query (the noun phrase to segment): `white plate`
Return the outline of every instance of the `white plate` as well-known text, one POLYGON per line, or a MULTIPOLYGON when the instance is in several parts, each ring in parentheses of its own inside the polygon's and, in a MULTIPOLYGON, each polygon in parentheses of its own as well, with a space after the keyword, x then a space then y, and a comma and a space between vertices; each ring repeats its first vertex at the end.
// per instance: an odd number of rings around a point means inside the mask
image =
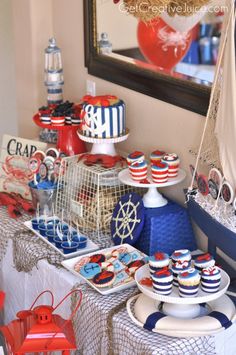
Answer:
MULTIPOLYGON (((81 274, 74 270, 75 263, 76 264, 83 257, 79 257, 63 261, 62 264, 65 268, 75 275, 84 280, 92 287, 102 295, 106 295, 126 289, 136 285, 136 283, 134 279, 129 282, 126 283, 118 286, 113 287, 111 286, 109 287, 99 288, 87 279, 82 276, 81 274)), ((115 249, 119 248, 119 246, 114 246, 110 248, 99 250, 99 253, 106 254, 110 252, 115 249)), ((119 245, 127 248, 128 252, 136 251, 137 249, 132 246, 128 244, 119 245)), ((96 253, 91 253, 86 255, 86 256, 90 256, 96 253)), ((144 257, 146 256, 146 255, 142 253, 144 257)))
POLYGON ((197 304, 211 301, 218 298, 223 295, 226 291, 230 283, 230 279, 228 275, 225 271, 221 269, 221 283, 219 291, 215 293, 207 293, 203 291, 199 288, 198 297, 188 298, 180 297, 178 294, 178 287, 173 287, 172 293, 168 296, 161 295, 153 292, 151 287, 143 286, 139 281, 143 278, 150 277, 149 266, 145 265, 140 267, 135 274, 135 278, 138 287, 142 293, 151 298, 155 300, 160 300, 158 301, 176 304, 197 304))
POLYGON ((72 258, 79 255, 83 255, 88 253, 99 249, 99 246, 93 242, 88 238, 87 241, 87 246, 84 248, 72 253, 66 254, 64 254, 63 250, 58 248, 53 244, 51 243, 37 231, 32 228, 32 226, 31 221, 27 221, 23 224, 29 229, 42 240, 64 257, 66 259, 72 258))

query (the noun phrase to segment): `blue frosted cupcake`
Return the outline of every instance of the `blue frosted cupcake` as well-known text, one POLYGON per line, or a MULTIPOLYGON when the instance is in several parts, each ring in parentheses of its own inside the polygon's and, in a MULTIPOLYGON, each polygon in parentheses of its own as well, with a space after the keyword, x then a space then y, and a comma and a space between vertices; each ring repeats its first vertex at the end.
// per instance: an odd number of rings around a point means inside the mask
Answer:
POLYGON ((172 288, 173 276, 172 271, 166 267, 152 274, 153 288, 154 292, 163 295, 168 295, 172 292, 172 288))
POLYGON ((202 270, 207 268, 212 267, 215 265, 215 261, 212 256, 208 253, 204 253, 206 254, 202 254, 196 257, 194 261, 194 266, 198 271, 202 271, 202 270))
POLYGON ((205 292, 209 293, 213 293, 218 292, 220 287, 221 281, 221 272, 219 268, 214 266, 202 270, 201 277, 201 289, 205 292))
POLYGON ((198 293, 200 282, 200 276, 197 270, 193 268, 191 268, 187 270, 183 272, 182 272, 178 275, 179 293, 180 296, 189 298, 190 297, 196 297, 198 293))
POLYGON ((149 257, 149 266, 150 274, 152 274, 157 271, 163 268, 168 266, 169 264, 169 255, 163 252, 159 252, 159 251, 154 254, 154 255, 149 257))

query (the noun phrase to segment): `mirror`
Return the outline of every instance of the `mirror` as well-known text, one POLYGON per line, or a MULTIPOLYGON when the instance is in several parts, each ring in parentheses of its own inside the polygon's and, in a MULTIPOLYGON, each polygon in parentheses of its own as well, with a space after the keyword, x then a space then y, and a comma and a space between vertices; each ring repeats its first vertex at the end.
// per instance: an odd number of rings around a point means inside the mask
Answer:
MULTIPOLYGON (((125 10, 122 1, 115 5, 112 0, 84 0, 85 48, 85 60, 89 73, 102 78, 186 109, 205 115, 207 111, 212 81, 213 81, 223 15, 219 12, 198 14, 190 19, 196 21, 193 30, 176 31, 172 28, 173 22, 177 22, 177 29, 179 24, 183 25, 182 16, 180 22, 171 17, 152 22, 150 26, 140 22, 125 10), (162 51, 162 59, 160 54, 156 63, 156 57, 152 55, 157 49, 162 51), (152 44, 154 31, 155 31, 155 41, 157 37, 162 41, 161 46, 157 43, 152 44), (179 43, 178 48, 173 47, 173 43, 179 43), (173 54, 168 50, 174 48, 173 54), (149 48, 145 47, 148 41, 149 48), (177 60, 176 64, 172 64, 177 60)), ((184 22, 185 26, 191 27, 188 16, 184 22)))

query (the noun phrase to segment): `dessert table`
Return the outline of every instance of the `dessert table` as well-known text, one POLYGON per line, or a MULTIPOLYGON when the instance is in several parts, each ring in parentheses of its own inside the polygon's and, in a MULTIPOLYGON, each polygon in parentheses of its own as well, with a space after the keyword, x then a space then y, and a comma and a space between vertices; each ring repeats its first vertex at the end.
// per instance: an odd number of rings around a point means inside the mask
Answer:
MULTIPOLYGON (((14 319, 17 311, 29 308, 35 298, 42 290, 49 289, 54 293, 56 303, 68 292, 76 286, 83 291, 83 301, 74 321, 74 328, 76 335, 78 349, 77 354, 88 355, 92 354, 147 355, 211 355, 215 354, 224 355, 234 355, 236 351, 236 344, 234 340, 236 333, 236 324, 215 336, 205 336, 193 338, 176 338, 152 333, 136 326, 129 317, 126 310, 126 300, 140 291, 136 287, 117 293, 105 296, 99 294, 80 279, 59 266, 58 261, 56 266, 52 265, 54 258, 40 259, 30 272, 21 271, 20 261, 21 255, 17 249, 21 234, 14 234, 24 227, 22 222, 28 218, 26 217, 16 220, 9 219, 5 211, 1 206, 0 211, 0 257, 1 261, 0 280, 0 288, 6 292, 6 300, 4 312, 6 323, 14 319)), ((57 311, 64 317, 68 317, 75 300, 71 299, 57 311)), ((31 233, 27 232, 29 238, 35 238, 31 233)), ((47 302, 46 295, 42 302, 47 302)))

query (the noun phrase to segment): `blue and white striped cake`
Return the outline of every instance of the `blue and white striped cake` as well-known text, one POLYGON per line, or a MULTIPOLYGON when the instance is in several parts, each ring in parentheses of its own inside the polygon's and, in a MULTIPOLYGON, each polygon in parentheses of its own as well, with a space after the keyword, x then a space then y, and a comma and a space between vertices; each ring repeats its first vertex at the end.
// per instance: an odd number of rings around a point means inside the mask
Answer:
POLYGON ((221 281, 221 273, 219 268, 214 266, 202 270, 201 277, 201 289, 205 292, 210 293, 214 293, 218 291, 220 287, 221 281))
POLYGON ((193 268, 188 269, 188 270, 181 272, 178 276, 179 291, 179 295, 182 297, 196 297, 199 289, 200 280, 200 276, 197 270, 193 268))
POLYGON ((172 291, 172 286, 173 278, 172 271, 166 267, 158 271, 151 275, 151 276, 153 283, 153 288, 154 292, 163 295, 169 295, 172 291))
POLYGON ((116 138, 124 135, 126 131, 126 115, 125 104, 122 100, 116 99, 118 100, 113 100, 109 106, 95 105, 88 103, 83 104, 83 111, 82 124, 81 126, 83 135, 88 137, 97 138, 116 138))

